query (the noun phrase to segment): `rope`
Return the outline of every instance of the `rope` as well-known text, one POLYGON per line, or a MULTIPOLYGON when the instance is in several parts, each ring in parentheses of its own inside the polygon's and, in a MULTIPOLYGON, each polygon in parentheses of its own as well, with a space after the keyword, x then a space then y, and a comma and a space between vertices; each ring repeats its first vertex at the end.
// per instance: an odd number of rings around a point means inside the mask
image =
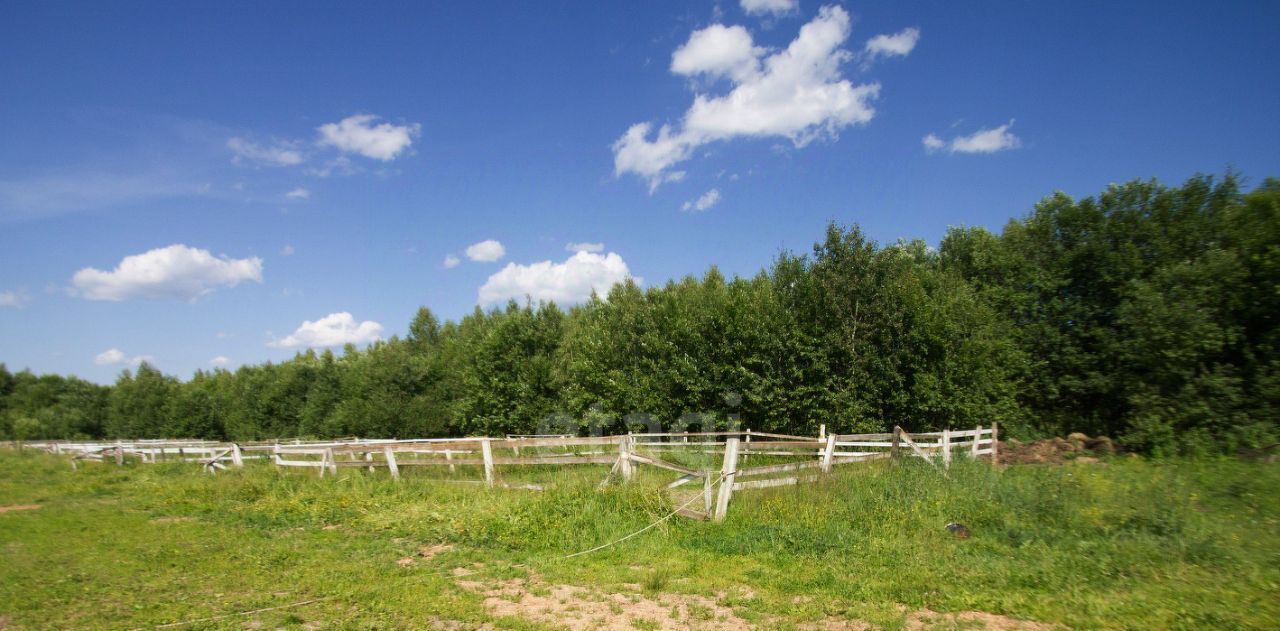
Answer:
POLYGON ((205 622, 214 621, 232 617, 250 615, 270 611, 306 605, 331 599, 333 597, 324 597, 288 604, 248 611, 177 622, 158 625, 152 628, 159 629, 170 628, 205 622))
MULTIPOLYGON (((604 549, 623 542, 647 531, 666 521, 677 514, 683 509, 703 498, 699 496, 696 496, 663 517, 638 530, 618 539, 586 550, 560 557, 559 561, 584 555, 604 549)), ((712 484, 719 484, 724 478, 726 474, 721 474, 719 478, 712 484)))

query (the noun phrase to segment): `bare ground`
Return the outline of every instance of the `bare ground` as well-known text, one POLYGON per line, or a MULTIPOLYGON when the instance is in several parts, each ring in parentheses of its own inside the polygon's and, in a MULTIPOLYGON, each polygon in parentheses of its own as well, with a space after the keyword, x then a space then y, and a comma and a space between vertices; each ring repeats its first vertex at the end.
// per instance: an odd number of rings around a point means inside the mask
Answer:
MULTIPOLYGON (((531 578, 500 581, 457 580, 457 585, 484 596, 484 605, 491 615, 517 618, 571 631, 621 631, 639 628, 669 630, 727 631, 756 628, 760 626, 740 616, 731 608, 714 599, 696 595, 665 593, 644 593, 638 585, 623 586, 634 590, 626 592, 611 592, 592 587, 547 584, 534 574, 531 578)), ((983 612, 938 613, 927 609, 909 612, 902 608, 906 616, 904 628, 911 631, 923 631, 933 629, 969 629, 977 631, 1053 631, 1061 627, 983 612)), ((828 618, 821 621, 801 624, 797 628, 807 631, 868 631, 878 628, 865 620, 828 618)), ((466 575, 464 568, 456 568, 455 575, 466 575)), ((766 622, 765 627, 777 626, 766 622)))
POLYGON ((41 508, 41 505, 33 504, 27 504, 25 505, 14 505, 0 506, 0 513, 5 513, 13 511, 18 511, 35 510, 41 508))

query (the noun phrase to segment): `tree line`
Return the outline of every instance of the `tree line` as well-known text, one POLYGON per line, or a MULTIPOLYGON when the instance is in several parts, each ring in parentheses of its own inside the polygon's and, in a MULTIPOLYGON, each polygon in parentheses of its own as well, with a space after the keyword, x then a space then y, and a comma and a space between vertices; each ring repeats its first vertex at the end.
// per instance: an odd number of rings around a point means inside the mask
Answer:
POLYGON ((1280 180, 1270 179, 1247 193, 1236 176, 1197 176, 1178 188, 1137 180, 1081 200, 1055 193, 996 234, 982 228, 952 227, 936 250, 917 240, 879 246, 854 226, 831 225, 809 254, 784 252, 754 278, 727 278, 716 269, 647 289, 628 282, 573 308, 515 302, 442 324, 425 306, 413 318, 407 334, 359 348, 301 352, 288 361, 198 372, 185 383, 146 364, 122 372, 112 386, 0 367, 0 435, 10 438, 182 437, 245 440, 285 437, 401 437, 581 431, 590 426, 612 431, 654 426, 709 429, 733 421, 761 431, 814 435, 820 423, 840 433, 883 431, 897 424, 918 431, 1001 423, 1006 433, 1027 437, 1076 431, 1118 437, 1128 448, 1160 454, 1224 450, 1276 441, 1280 393, 1280 180))

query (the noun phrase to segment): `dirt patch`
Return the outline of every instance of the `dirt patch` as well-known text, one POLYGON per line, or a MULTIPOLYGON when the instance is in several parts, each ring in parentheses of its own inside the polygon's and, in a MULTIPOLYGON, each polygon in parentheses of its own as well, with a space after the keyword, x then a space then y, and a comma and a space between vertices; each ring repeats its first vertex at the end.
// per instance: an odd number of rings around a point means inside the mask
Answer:
POLYGON ((909 631, 920 631, 939 628, 948 629, 959 628, 986 631, 1052 631, 1061 628, 1055 625, 1016 619, 1000 615, 974 611, 955 613, 939 613, 926 609, 909 614, 903 628, 909 631))
POLYGON ((1057 437, 1024 443, 1017 440, 1001 441, 999 449, 999 458, 1001 462, 1011 464, 1063 464, 1069 461, 1077 461, 1083 464, 1098 464, 1097 456, 1114 454, 1118 451, 1113 441, 1107 437, 1098 437, 1092 438, 1080 433, 1072 433, 1066 438, 1057 437))
POLYGON ((149 522, 162 524, 171 523, 185 523, 197 521, 196 518, 188 516, 168 516, 164 517, 161 517, 150 519, 149 522))
POLYGON ((435 545, 425 545, 418 548, 416 555, 401 558, 396 561, 397 565, 403 567, 409 566, 413 564, 420 558, 424 560, 429 560, 441 553, 451 550, 454 546, 451 544, 437 544, 435 545))
POLYGON ((27 504, 25 505, 16 505, 0 506, 0 513, 5 513, 15 511, 20 511, 35 510, 41 508, 41 505, 33 504, 27 504))
POLYGON ((437 545, 423 546, 419 547, 417 555, 425 560, 429 560, 439 554, 453 549, 453 544, 435 544, 437 545))
MULTIPOLYGON (((548 584, 533 572, 529 578, 500 581, 456 580, 457 585, 482 596, 488 613, 498 617, 512 617, 553 627, 575 631, 619 631, 641 629, 720 631, 756 628, 760 626, 743 618, 721 603, 726 596, 755 597, 747 588, 745 593, 720 592, 720 600, 695 595, 641 592, 638 585, 631 592, 609 591, 594 587, 548 584)), ((905 616, 903 628, 909 631, 923 631, 937 629, 964 629, 978 631, 1058 631, 1059 626, 977 611, 940 613, 925 609, 914 611, 898 606, 905 616)), ((804 631, 870 631, 879 628, 864 620, 830 617, 818 621, 799 624, 794 627, 804 631)), ((767 629, 785 621, 771 617, 762 624, 767 629)), ((811 597, 799 596, 792 602, 808 602, 811 597)))
MULTIPOLYGON (((902 608, 906 616, 902 628, 908 631, 918 631, 962 629, 973 631, 1055 631, 1061 627, 1032 621, 1021 620, 991 613, 973 611, 954 613, 940 613, 925 609, 908 613, 902 608)), ((803 631, 870 631, 879 628, 865 621, 835 618, 827 618, 817 622, 801 624, 797 628, 803 631)))
POLYGON ((626 594, 570 585, 548 585, 536 577, 497 582, 457 581, 460 586, 484 596, 484 605, 491 615, 503 617, 508 616, 575 631, 595 630, 608 631, 632 630, 639 628, 674 630, 692 629, 708 631, 727 631, 750 628, 751 624, 714 600, 699 596, 666 593, 649 596, 636 593, 626 594))

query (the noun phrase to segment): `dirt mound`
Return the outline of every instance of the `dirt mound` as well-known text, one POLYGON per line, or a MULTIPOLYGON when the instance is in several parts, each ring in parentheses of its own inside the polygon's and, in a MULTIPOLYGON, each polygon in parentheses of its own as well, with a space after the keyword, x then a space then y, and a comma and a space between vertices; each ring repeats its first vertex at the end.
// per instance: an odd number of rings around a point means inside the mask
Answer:
POLYGON ((1070 460, 1082 463, 1098 463, 1097 456, 1115 454, 1117 450, 1113 441, 1107 437, 1097 437, 1093 438, 1081 433, 1073 433, 1065 438, 1057 437, 1024 443, 1017 440, 1001 441, 999 457, 1001 462, 1012 464, 1061 464, 1070 460))

